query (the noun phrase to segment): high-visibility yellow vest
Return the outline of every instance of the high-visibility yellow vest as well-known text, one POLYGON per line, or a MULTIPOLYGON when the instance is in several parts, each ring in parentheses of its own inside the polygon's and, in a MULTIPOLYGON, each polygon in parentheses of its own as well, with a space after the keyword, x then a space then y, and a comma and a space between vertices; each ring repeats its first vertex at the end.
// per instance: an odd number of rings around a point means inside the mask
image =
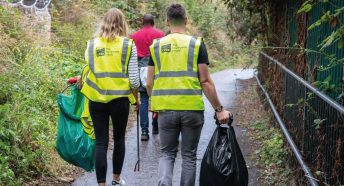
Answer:
POLYGON ((155 75, 151 98, 151 108, 153 111, 174 110, 204 110, 204 105, 202 95, 202 90, 199 79, 197 62, 200 46, 202 39, 182 34, 175 33, 154 41, 150 48, 152 58, 155 65, 155 75))
POLYGON ((83 86, 81 92, 89 99, 96 102, 106 103, 114 99, 122 97, 128 97, 131 103, 136 103, 130 90, 130 84, 128 74, 128 65, 131 53, 132 47, 132 40, 124 37, 118 37, 110 42, 104 38, 100 37, 92 39, 88 43, 88 47, 85 53, 85 57, 87 64, 85 68, 83 73, 86 73, 83 86))
POLYGON ((86 97, 84 100, 84 104, 83 106, 84 110, 83 111, 80 119, 85 133, 92 139, 94 140, 95 139, 95 135, 94 128, 91 116, 89 110, 89 101, 86 97))
MULTIPOLYGON (((95 138, 95 134, 92 119, 89 110, 89 99, 86 97, 85 96, 83 110, 80 120, 81 120, 84 131, 90 138, 94 140, 95 138)), ((89 72, 89 69, 87 64, 83 70, 81 79, 83 80, 83 84, 85 84, 85 81, 89 72)))

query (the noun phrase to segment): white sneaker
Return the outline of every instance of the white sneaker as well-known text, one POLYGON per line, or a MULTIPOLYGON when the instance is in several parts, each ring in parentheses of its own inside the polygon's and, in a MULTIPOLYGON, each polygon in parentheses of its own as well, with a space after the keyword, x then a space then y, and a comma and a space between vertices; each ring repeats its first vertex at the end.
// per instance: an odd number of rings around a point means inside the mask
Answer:
POLYGON ((125 182, 122 178, 118 181, 114 181, 116 180, 112 181, 112 185, 115 186, 126 186, 126 183, 125 182))

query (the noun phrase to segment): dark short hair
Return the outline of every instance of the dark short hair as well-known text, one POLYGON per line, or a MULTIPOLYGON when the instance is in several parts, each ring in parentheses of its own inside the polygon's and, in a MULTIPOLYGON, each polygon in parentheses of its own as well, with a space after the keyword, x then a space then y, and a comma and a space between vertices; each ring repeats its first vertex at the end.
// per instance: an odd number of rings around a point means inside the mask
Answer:
POLYGON ((167 19, 175 23, 180 23, 180 21, 183 21, 186 17, 186 11, 184 7, 180 4, 171 4, 167 9, 166 13, 167 15, 167 19))
POLYGON ((153 27, 154 23, 154 16, 151 14, 145 14, 143 18, 143 25, 152 25, 153 27))

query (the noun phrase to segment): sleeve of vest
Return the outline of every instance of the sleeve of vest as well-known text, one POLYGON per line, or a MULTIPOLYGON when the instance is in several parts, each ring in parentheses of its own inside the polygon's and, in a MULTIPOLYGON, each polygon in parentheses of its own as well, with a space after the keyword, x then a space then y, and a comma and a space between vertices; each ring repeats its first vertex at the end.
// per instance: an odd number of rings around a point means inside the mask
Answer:
POLYGON ((137 50, 135 44, 133 43, 132 47, 131 54, 128 66, 128 72, 130 84, 131 88, 134 89, 138 88, 140 84, 139 82, 139 78, 138 63, 137 50))

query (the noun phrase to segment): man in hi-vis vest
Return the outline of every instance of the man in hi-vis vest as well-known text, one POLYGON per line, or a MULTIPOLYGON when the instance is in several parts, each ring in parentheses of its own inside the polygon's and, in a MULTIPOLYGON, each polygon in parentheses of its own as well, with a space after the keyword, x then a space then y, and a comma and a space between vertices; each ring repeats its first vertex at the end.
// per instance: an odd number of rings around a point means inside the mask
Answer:
POLYGON ((170 27, 171 33, 163 38, 155 40, 150 47, 151 56, 148 69, 147 86, 148 93, 151 98, 151 110, 159 112, 159 119, 160 145, 161 153, 159 163, 159 185, 172 186, 172 176, 175 159, 178 149, 178 140, 180 133, 182 135, 181 148, 182 161, 181 186, 195 186, 196 164, 196 158, 197 148, 204 120, 204 106, 202 94, 203 91, 215 110, 217 118, 221 124, 228 123, 230 115, 230 112, 223 109, 217 95, 214 84, 208 71, 208 56, 206 48, 201 38, 190 36, 186 34, 186 26, 187 20, 185 9, 179 4, 172 4, 167 10, 167 21, 170 27))

